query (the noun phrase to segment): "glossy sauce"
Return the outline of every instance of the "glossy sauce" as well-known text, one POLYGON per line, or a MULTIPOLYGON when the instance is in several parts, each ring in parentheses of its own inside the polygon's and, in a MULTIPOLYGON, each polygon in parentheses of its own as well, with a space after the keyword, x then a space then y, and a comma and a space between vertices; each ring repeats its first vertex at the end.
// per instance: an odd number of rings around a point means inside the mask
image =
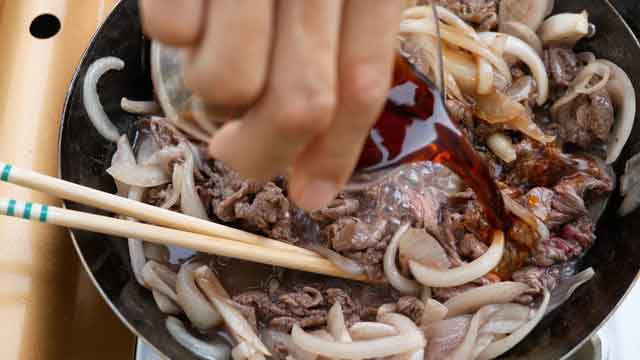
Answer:
POLYGON ((478 156, 467 139, 454 122, 445 106, 441 92, 402 55, 396 54, 393 85, 383 112, 367 138, 358 166, 358 171, 367 172, 382 170, 401 164, 424 161, 431 161, 443 164, 456 173, 475 193, 477 198, 482 205, 488 221, 493 229, 503 229, 507 225, 503 201, 500 193, 485 163, 478 156))

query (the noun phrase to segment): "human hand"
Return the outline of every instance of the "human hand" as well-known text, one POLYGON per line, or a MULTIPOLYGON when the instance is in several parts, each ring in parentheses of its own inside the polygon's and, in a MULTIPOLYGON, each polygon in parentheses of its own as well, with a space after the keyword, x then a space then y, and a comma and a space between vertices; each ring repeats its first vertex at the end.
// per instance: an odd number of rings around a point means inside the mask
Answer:
POLYGON ((163 42, 188 49, 185 73, 186 84, 211 106, 218 109, 249 109, 240 119, 225 124, 210 140, 210 154, 223 161, 244 176, 256 179, 268 179, 289 169, 289 194, 296 204, 309 210, 324 206, 333 199, 351 175, 369 131, 383 107, 390 84, 397 30, 405 0, 141 0, 142 20, 146 34, 163 42))

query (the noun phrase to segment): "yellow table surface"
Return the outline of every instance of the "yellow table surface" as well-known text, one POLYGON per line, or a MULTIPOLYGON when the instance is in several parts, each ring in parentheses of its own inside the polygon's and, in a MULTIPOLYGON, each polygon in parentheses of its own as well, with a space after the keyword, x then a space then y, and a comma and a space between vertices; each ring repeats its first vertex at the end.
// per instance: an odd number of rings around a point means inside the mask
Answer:
MULTIPOLYGON (((72 243, 64 229, 5 217, 0 218, 0 359, 133 359, 134 338, 110 311, 91 284, 74 251, 72 243)), ((65 93, 75 68, 91 36, 117 0, 0 0, 0 160, 51 175, 57 175, 57 147, 58 129, 65 93), (29 34, 29 26, 34 17, 47 12, 58 17, 62 24, 61 32, 48 39, 36 39, 29 34)), ((0 187, 0 196, 10 196, 24 200, 58 204, 58 200, 39 193, 2 183, 0 187)))

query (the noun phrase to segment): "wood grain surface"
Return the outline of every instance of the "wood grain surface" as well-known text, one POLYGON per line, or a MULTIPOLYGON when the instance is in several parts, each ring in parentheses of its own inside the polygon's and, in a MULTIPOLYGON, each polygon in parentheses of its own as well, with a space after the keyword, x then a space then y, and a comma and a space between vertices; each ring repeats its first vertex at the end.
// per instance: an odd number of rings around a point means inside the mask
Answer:
MULTIPOLYGON (((66 231, 53 227, 0 216, 0 341, 0 359, 133 359, 134 338, 111 312, 92 285, 80 264, 66 231)), ((112 0, 0 0, 0 158, 4 161, 51 175, 57 175, 57 148, 58 128, 65 94, 74 70, 90 38, 116 1, 112 0), (36 39, 28 32, 32 20, 43 13, 53 14, 61 21, 61 30, 52 38, 36 39)), ((57 200, 32 191, 1 183, 0 195, 59 205, 57 200)))

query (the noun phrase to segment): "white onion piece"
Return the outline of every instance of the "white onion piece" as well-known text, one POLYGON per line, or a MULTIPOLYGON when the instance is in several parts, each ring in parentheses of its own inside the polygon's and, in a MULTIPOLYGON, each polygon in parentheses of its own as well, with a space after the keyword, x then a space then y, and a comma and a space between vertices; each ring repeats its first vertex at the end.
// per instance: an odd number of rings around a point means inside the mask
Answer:
POLYGON ((605 87, 609 82, 611 75, 611 70, 604 62, 597 60, 590 63, 580 71, 576 77, 569 86, 569 88, 565 94, 552 105, 551 112, 554 116, 564 106, 568 104, 581 94, 589 95, 605 87), (600 77, 598 81, 594 86, 590 84, 593 79, 596 79, 596 76, 600 77))
POLYGON ((532 311, 529 307, 518 304, 510 303, 506 304, 500 305, 499 309, 492 315, 490 320, 482 327, 480 333, 483 333, 497 335, 504 335, 512 333, 525 324, 529 320, 530 314, 532 311))
POLYGON ((494 232, 492 244, 484 254, 472 262, 464 264, 459 267, 443 270, 430 268, 412 260, 409 263, 411 272, 418 281, 425 286, 436 287, 452 287, 462 285, 482 277, 488 273, 499 264, 503 254, 504 248, 504 234, 500 231, 494 232))
MULTIPOLYGON (((474 28, 447 8, 440 6, 436 6, 439 19, 445 23, 464 32, 466 35, 477 40, 476 32, 474 28)), ((414 19, 418 20, 422 19, 428 21, 434 20, 433 7, 429 5, 425 5, 421 6, 416 6, 408 9, 403 12, 403 19, 414 19)))
POLYGON ((497 311, 498 307, 494 305, 489 305, 483 307, 474 314, 463 341, 450 355, 447 359, 456 360, 463 360, 472 359, 479 333, 480 327, 486 323, 493 314, 497 311))
POLYGON ((510 21, 516 21, 524 24, 534 31, 536 31, 543 21, 550 6, 549 3, 552 0, 504 0, 500 2, 499 12, 500 28, 501 33, 503 24, 510 21))
POLYGON ((171 271, 170 269, 163 265, 149 260, 142 269, 142 278, 147 287, 169 297, 172 301, 177 302, 177 296, 175 292, 176 278, 176 274, 171 271))
POLYGON ((483 360, 494 359, 508 351, 515 346, 531 332, 535 328, 545 315, 550 299, 550 295, 548 290, 544 288, 544 297, 540 306, 535 315, 524 325, 508 336, 492 343, 479 354, 478 360, 483 360))
MULTIPOLYGON (((242 341, 233 348, 231 354, 233 360, 261 360, 265 359, 264 355, 256 351, 251 345, 251 344, 245 341, 242 341)), ((289 355, 287 358, 291 357, 289 355)))
MULTIPOLYGON (((396 313, 386 313, 378 316, 377 320, 382 323, 390 325, 394 327, 402 334, 407 334, 416 333, 423 337, 425 345, 426 347, 426 341, 422 332, 410 318, 396 313)), ((424 360, 424 346, 413 351, 402 354, 396 355, 391 359, 395 360, 424 360)))
POLYGON ((550 232, 546 225, 532 212, 528 209, 517 202, 504 192, 502 192, 505 208, 514 215, 519 218, 526 223, 533 229, 537 232, 542 240, 547 240, 550 236, 550 232))
POLYGON ((191 149, 187 146, 181 144, 183 147, 185 155, 182 184, 180 198, 180 207, 182 212, 188 215, 207 220, 208 216, 205 208, 200 197, 199 196, 195 187, 194 172, 194 157, 191 149))
POLYGON ((255 350, 267 356, 272 355, 254 331, 252 326, 242 314, 231 304, 227 294, 211 270, 207 266, 202 266, 196 270, 195 275, 196 281, 199 287, 207 298, 211 301, 215 308, 224 320, 226 326, 234 337, 240 343, 244 341, 251 345, 255 350))
POLYGON ((343 342, 351 342, 352 340, 346 325, 342 308, 340 302, 336 301, 329 310, 327 318, 327 328, 332 337, 338 341, 343 342))
POLYGON ((222 323, 222 317, 209 301, 205 297, 195 283, 195 278, 194 271, 204 265, 200 263, 195 262, 193 263, 186 263, 181 266, 177 276, 176 287, 177 301, 183 309, 186 315, 194 326, 200 330, 206 330, 217 326, 222 323))
POLYGON ((349 328, 349 332, 353 340, 368 340, 397 335, 399 331, 393 326, 378 322, 358 322, 353 325, 349 328))
POLYGON ((100 102, 99 96, 97 92, 97 84, 101 77, 107 72, 111 70, 122 70, 125 65, 121 59, 114 57, 105 57, 97 60, 91 64, 85 76, 83 84, 83 100, 86 112, 95 129, 106 139, 112 142, 117 142, 120 137, 119 131, 115 125, 110 120, 104 110, 100 102))
POLYGON ((442 320, 446 318, 448 313, 447 307, 441 303, 433 299, 427 299, 424 303, 425 305, 420 323, 421 326, 425 326, 442 320))
POLYGON ((432 291, 430 287, 423 287, 423 288, 420 295, 420 299, 424 302, 426 303, 428 300, 432 298, 432 291))
POLYGON ((415 281, 405 278, 398 269, 396 264, 396 260, 399 244, 404 233, 408 231, 410 224, 405 222, 395 233, 385 251, 383 262, 384 273, 389 283, 397 290, 405 294, 418 294, 422 287, 415 281))
POLYGON ((143 162, 138 162, 142 165, 153 166, 158 166, 163 168, 168 173, 170 169, 170 164, 175 160, 184 158, 186 156, 185 154, 184 147, 174 146, 168 146, 162 148, 155 152, 150 156, 143 162))
POLYGON ((110 168, 106 170, 114 179, 128 185, 146 188, 159 186, 168 183, 170 179, 166 172, 160 166, 143 166, 121 163, 116 164, 112 164, 110 168))
POLYGON ((328 340, 306 333, 298 324, 294 324, 292 331, 292 341, 301 348, 309 352, 315 353, 325 357, 341 359, 350 359, 377 358, 401 354, 424 347, 426 343, 423 335, 418 332, 414 332, 386 337, 378 339, 354 341, 350 343, 343 343, 332 340, 328 340))
POLYGON ((142 241, 136 239, 128 238, 128 247, 131 265, 134 276, 136 280, 140 285, 145 287, 147 286, 142 276, 142 270, 146 264, 146 260, 142 241))
MULTIPOLYGON (((461 48, 477 56, 484 58, 489 62, 511 83, 512 77, 509 67, 505 61, 494 53, 484 44, 461 33, 448 25, 442 24, 440 27, 440 34, 442 39, 450 44, 461 48)), ((437 36, 434 24, 421 20, 408 19, 401 22, 400 31, 401 34, 427 34, 433 36, 437 36)))
MULTIPOLYGON (((126 135, 122 135, 117 141, 117 145, 116 152, 112 155, 111 165, 116 164, 125 164, 136 165, 136 158, 132 148, 126 135)), ((126 197, 129 192, 129 185, 121 182, 116 179, 114 179, 115 184, 117 189, 117 193, 119 196, 126 197)))
POLYGON ((442 46, 444 62, 444 67, 447 73, 451 74, 459 88, 463 92, 470 95, 475 94, 477 89, 477 78, 478 80, 477 66, 474 58, 469 54, 452 48, 448 46, 442 46))
POLYGON ((169 263, 169 250, 167 246, 148 242, 143 242, 143 246, 145 258, 155 261, 159 263, 169 263))
POLYGON ((206 360, 228 360, 230 357, 230 349, 228 345, 220 341, 205 342, 191 335, 180 320, 174 317, 170 316, 164 321, 168 331, 175 340, 181 345, 190 351, 195 355, 206 360))
POLYGON ((536 82, 538 93, 537 100, 537 104, 541 106, 548 100, 549 94, 549 78, 544 64, 538 52, 528 44, 516 37, 510 35, 491 32, 484 32, 479 34, 480 38, 487 43, 490 43, 501 37, 505 38, 504 47, 504 51, 505 55, 511 55, 516 57, 528 66, 536 82))
POLYGON ((160 207, 162 208, 169 209, 178 203, 180 196, 182 187, 182 183, 184 178, 184 166, 180 164, 175 164, 173 169, 172 178, 172 191, 171 195, 167 197, 160 207))
POLYGON ((154 101, 139 101, 131 100, 125 97, 121 98, 121 108, 126 112, 134 114, 146 115, 153 114, 157 114, 162 112, 162 111, 158 103, 154 101))
MULTIPOLYGON (((398 247, 401 261, 407 261, 411 259, 427 266, 444 269, 451 267, 451 262, 445 251, 436 239, 424 229, 413 228, 409 228, 401 234, 398 247)), ((427 197, 422 198, 428 201, 427 197)))
POLYGON ((155 290, 152 290, 152 295, 160 311, 165 314, 177 315, 182 313, 182 309, 173 301, 165 295, 155 290))
POLYGON ((361 275, 365 273, 365 269, 358 263, 354 260, 346 257, 324 246, 319 245, 315 244, 311 244, 307 246, 307 248, 319 254, 329 260, 333 264, 340 269, 350 274, 357 275, 361 275))
POLYGON ((506 163, 510 163, 516 160, 517 156, 516 154, 516 150, 510 138, 501 132, 497 132, 487 137, 487 145, 492 151, 496 155, 502 160, 506 163))
POLYGON ((595 274, 594 268, 588 268, 583 271, 575 275, 565 279, 562 279, 552 292, 547 311, 549 313, 561 306, 567 301, 580 286, 592 279, 595 274))
POLYGON ((527 285, 517 282, 500 282, 470 289, 446 301, 444 305, 448 310, 447 317, 454 317, 463 314, 473 312, 487 305, 494 304, 504 304, 512 301, 531 288, 527 285))
POLYGON ((461 344, 464 338, 472 318, 470 315, 467 315, 436 322, 425 327, 423 329, 428 340, 427 355, 427 359, 446 359, 449 353, 461 344))
POLYGON ((563 13, 555 15, 547 19, 541 26, 539 30, 539 34, 542 41, 545 46, 550 45, 562 45, 573 46, 580 40, 589 34, 589 23, 587 10, 586 10, 578 14, 570 13, 563 13))
POLYGON ((611 164, 617 159, 625 145, 630 135, 634 124, 636 111, 636 94, 633 85, 625 72, 618 65, 606 60, 598 60, 611 68, 611 76, 606 88, 615 106, 615 123, 608 142, 607 149, 607 164, 611 164))
POLYGON ((478 76, 477 87, 476 91, 478 94, 485 95, 489 93, 493 90, 494 86, 494 79, 495 77, 492 65, 486 60, 478 57, 476 59, 478 70, 478 76))
POLYGON ((532 29, 526 25, 522 23, 514 21, 507 21, 501 25, 500 32, 506 34, 516 37, 523 41, 533 48, 540 56, 543 50, 542 43, 540 39, 536 33, 532 29))
MULTIPOLYGON (((318 356, 317 355, 303 350, 293 343, 290 335, 282 332, 267 328, 261 332, 261 337, 266 346, 273 351, 274 348, 280 344, 284 344, 284 345, 290 355, 296 360, 316 360, 318 356)), ((325 332, 325 333, 331 340, 331 336, 325 332)))

